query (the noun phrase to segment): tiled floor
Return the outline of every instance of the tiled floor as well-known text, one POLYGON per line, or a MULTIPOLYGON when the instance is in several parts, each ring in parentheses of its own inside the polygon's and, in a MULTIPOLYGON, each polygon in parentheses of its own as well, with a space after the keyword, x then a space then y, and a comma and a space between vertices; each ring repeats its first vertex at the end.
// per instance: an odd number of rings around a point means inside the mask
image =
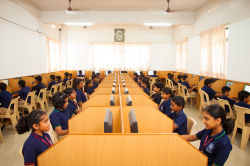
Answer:
MULTIPOLYGON (((11 125, 9 125, 2 131, 5 143, 0 143, 0 166, 19 166, 23 165, 23 160, 22 156, 18 152, 29 135, 29 133, 26 133, 22 135, 15 134, 11 125)), ((244 150, 240 150, 239 145, 240 147, 240 143, 241 135, 237 133, 233 146, 233 150, 232 150, 228 159, 225 165, 226 166, 250 166, 250 161, 248 157, 250 156, 250 143, 247 144, 247 148, 244 150)), ((202 118, 198 119, 198 110, 196 110, 194 106, 186 106, 184 110, 188 117, 191 117, 197 121, 197 125, 195 126, 194 127, 192 133, 196 133, 201 130, 205 128, 202 122, 202 118)), ((199 148, 200 141, 198 141, 191 143, 197 148, 199 148)), ((49 105, 49 115, 52 111, 52 107, 53 106, 49 105)), ((231 135, 228 136, 231 138, 231 135)))

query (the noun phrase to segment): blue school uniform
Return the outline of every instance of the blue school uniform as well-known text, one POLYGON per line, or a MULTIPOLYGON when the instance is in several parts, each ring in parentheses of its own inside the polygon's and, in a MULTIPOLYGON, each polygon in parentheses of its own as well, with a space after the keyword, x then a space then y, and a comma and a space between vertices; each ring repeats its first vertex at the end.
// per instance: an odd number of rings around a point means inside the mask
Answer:
POLYGON ((172 111, 170 107, 171 105, 171 99, 166 100, 168 101, 163 101, 159 107, 159 110, 163 113, 167 115, 169 115, 171 112, 172 111))
POLYGON ((172 84, 177 84, 173 79, 169 79, 174 83, 172 84))
POLYGON ((60 79, 57 83, 57 84, 61 83, 61 81, 60 79))
POLYGON ((157 94, 156 92, 153 96, 152 94, 153 101, 159 105, 160 104, 162 99, 161 94, 159 91, 157 94))
POLYGON ((230 152, 232 149, 231 141, 230 140, 226 134, 224 130, 224 129, 219 133, 213 136, 210 136, 210 135, 212 131, 211 129, 209 130, 204 129, 196 134, 196 137, 201 140, 199 150, 205 154, 208 158, 208 166, 212 166, 213 162, 216 166, 222 165, 221 166, 225 164, 226 161, 229 156, 230 152))
POLYGON ((142 82, 138 83, 139 87, 141 87, 141 83, 142 82))
POLYGON ((70 79, 66 78, 63 80, 64 85, 65 83, 66 85, 66 82, 70 79))
MULTIPOLYGON (((23 87, 20 89, 19 94, 20 98, 24 100, 25 101, 29 92, 31 92, 30 88, 26 86, 24 87, 23 87)), ((30 103, 30 97, 28 100, 28 103, 30 103)))
POLYGON ((81 103, 83 103, 87 101, 87 99, 85 95, 82 91, 83 90, 76 89, 76 97, 77 103, 83 102, 81 103))
POLYGON ((150 93, 148 87, 144 88, 142 86, 142 88, 146 94, 148 94, 150 97, 150 93))
MULTIPOLYGON (((32 86, 32 90, 36 90, 36 95, 38 95, 41 89, 46 88, 44 84, 42 83, 40 83, 38 84, 33 87, 32 86)), ((41 95, 40 97, 42 97, 41 95)))
POLYGON ((77 114, 75 112, 78 108, 77 107, 77 103, 73 101, 72 102, 69 98, 68 101, 68 105, 67 109, 69 110, 75 114, 77 114))
POLYGON ((93 85, 93 89, 96 89, 98 87, 99 83, 98 82, 94 82, 93 85))
POLYGON ((168 116, 172 119, 174 120, 174 124, 176 124, 178 128, 174 130, 174 133, 178 133, 180 135, 187 135, 187 117, 183 110, 181 111, 177 114, 174 112, 170 113, 168 116))
POLYGON ((186 86, 187 89, 190 89, 190 86, 188 82, 184 81, 183 81, 181 85, 186 86))
POLYGON ((54 80, 48 84, 48 88, 49 86, 51 89, 52 85, 56 85, 57 84, 55 80, 54 80))
POLYGON ((66 109, 65 109, 62 111, 58 109, 54 108, 54 110, 52 112, 49 117, 52 125, 54 129, 59 126, 61 126, 62 130, 67 130, 68 128, 68 121, 71 117, 73 114, 70 110, 66 109))
POLYGON ((137 77, 133 79, 135 80, 133 81, 138 82, 138 78, 137 77))
MULTIPOLYGON (((204 86, 200 89, 206 92, 208 94, 210 102, 212 99, 213 99, 216 93, 213 89, 207 86, 204 86)), ((206 97, 205 100, 206 102, 206 97)), ((204 95, 204 97, 205 97, 205 96, 204 95)))
POLYGON ((22 149, 22 153, 24 158, 24 165, 33 165, 37 166, 37 156, 38 156, 46 150, 53 145, 53 143, 49 135, 50 134, 45 133, 41 136, 33 132, 32 131, 30 135, 28 138, 25 142, 22 149))
POLYGON ((152 75, 149 77, 158 77, 158 75, 152 75))
POLYGON ((177 83, 182 83, 181 79, 180 81, 179 79, 177 83))
POLYGON ((77 75, 77 77, 85 77, 85 75, 77 75))
POLYGON ((5 90, 4 90, 0 92, 0 103, 1 103, 0 107, 8 108, 12 99, 12 94, 5 90))
MULTIPOLYGON (((241 102, 237 102, 235 105, 246 108, 250 109, 250 105, 244 102, 240 101, 241 102)), ((245 114, 245 123, 250 123, 250 114, 245 114)))
POLYGON ((89 88, 89 87, 86 89, 86 93, 90 95, 94 92, 93 88, 89 88))
MULTIPOLYGON (((227 97, 228 96, 222 95, 220 98, 221 99, 226 100, 230 103, 228 104, 236 104, 236 101, 227 97)), ((226 104, 225 106, 225 110, 226 112, 230 112, 229 108, 226 104)))

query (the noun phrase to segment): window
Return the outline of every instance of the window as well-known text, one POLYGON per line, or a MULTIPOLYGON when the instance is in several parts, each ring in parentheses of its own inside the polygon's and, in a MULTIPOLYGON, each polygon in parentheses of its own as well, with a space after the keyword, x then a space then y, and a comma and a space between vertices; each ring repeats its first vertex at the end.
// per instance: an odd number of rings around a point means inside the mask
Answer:
POLYGON ((226 78, 226 42, 225 25, 222 25, 200 33, 201 41, 201 69, 200 74, 206 76, 220 78, 226 78))
POLYGON ((124 70, 128 71, 143 70, 149 70, 150 45, 149 43, 91 43, 90 48, 92 62, 91 63, 91 70, 124 70))
POLYGON ((188 43, 187 39, 183 39, 183 40, 176 42, 176 71, 183 72, 187 72, 187 60, 188 50, 187 41, 188 43))
POLYGON ((53 39, 49 38, 47 38, 47 64, 48 72, 60 71, 61 70, 61 66, 60 51, 60 46, 59 41, 57 41, 53 39))

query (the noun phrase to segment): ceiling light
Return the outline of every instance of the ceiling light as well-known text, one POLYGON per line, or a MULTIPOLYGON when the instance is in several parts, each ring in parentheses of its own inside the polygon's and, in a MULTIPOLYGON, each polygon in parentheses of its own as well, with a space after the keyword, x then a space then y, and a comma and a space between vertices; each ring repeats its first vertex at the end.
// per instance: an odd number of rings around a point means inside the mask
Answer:
POLYGON ((53 28, 57 27, 55 25, 51 25, 52 29, 53 28))
POLYGON ((149 26, 171 26, 173 24, 171 23, 144 23, 144 25, 149 26))
POLYGON ((219 5, 217 6, 212 9, 208 11, 208 13, 220 7, 222 5, 219 5))
POLYGON ((92 25, 94 23, 64 23, 67 25, 83 25, 87 26, 88 25, 92 25))
POLYGON ((179 27, 179 29, 183 29, 181 28, 185 27, 184 24, 183 26, 179 27))

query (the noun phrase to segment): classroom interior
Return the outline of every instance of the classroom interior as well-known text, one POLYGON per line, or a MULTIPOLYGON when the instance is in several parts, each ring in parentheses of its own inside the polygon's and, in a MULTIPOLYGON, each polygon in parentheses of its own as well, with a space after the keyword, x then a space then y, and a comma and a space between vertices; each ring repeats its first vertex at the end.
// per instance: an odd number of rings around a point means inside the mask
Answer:
MULTIPOLYGON (((133 73, 142 71, 147 78, 156 71, 160 82, 167 86, 167 74, 172 72, 176 81, 179 74, 188 75, 189 85, 196 85, 198 89, 203 88, 205 78, 213 78, 213 90, 220 93, 223 86, 231 86, 230 98, 236 99, 240 90, 250 91, 250 78, 247 73, 250 69, 248 62, 250 61, 249 51, 250 35, 250 0, 170 0, 171 13, 166 13, 167 5, 167 0, 132 1, 110 0, 89 1, 85 0, 71 0, 72 12, 67 11, 69 4, 69 0, 0 0, 0 6, 4 9, 0 11, 0 46, 1 50, 0 81, 8 85, 7 90, 16 98, 20 89, 18 85, 18 80, 25 80, 27 86, 31 86, 35 76, 42 75, 42 82, 47 87, 51 73, 64 79, 64 73, 69 72, 75 80, 81 69, 87 80, 92 77, 92 72, 100 73, 101 84, 82 107, 83 112, 69 121, 69 135, 59 141, 50 149, 37 158, 39 166, 80 164, 85 165, 114 165, 121 163, 128 165, 206 165, 207 159, 198 149, 200 145, 199 141, 189 143, 185 141, 171 130, 173 125, 171 119, 159 112, 158 108, 132 79, 133 73), (224 24, 226 28, 226 50, 224 78, 220 78, 213 76, 206 76, 203 72, 201 54, 201 32, 211 29, 224 24), (187 41, 185 72, 180 70, 178 64, 176 43, 184 39, 187 41), (113 134, 104 133, 103 122, 108 107, 113 114, 113 134), (138 122, 139 134, 131 134, 128 112, 134 109, 138 122), (117 53, 97 51, 96 49, 104 50, 104 46, 111 48, 121 48, 128 49, 128 53, 122 54, 119 49, 117 53), (110 99, 114 78, 116 83, 114 96, 116 105, 110 107, 110 99), (116 42, 116 29, 124 30, 123 42, 116 42), (125 94, 122 81, 124 79, 130 94, 125 94), (142 48, 140 53, 136 49, 131 54, 132 47, 138 45, 142 48), (125 104, 129 95, 132 100, 132 107, 125 104), (58 44, 53 50, 48 48, 53 41, 58 44), (105 150, 111 154, 117 154, 108 156, 104 155, 105 150), (138 148, 135 153, 131 154, 132 148, 138 148), (69 154, 75 161, 75 163, 68 159, 69 154), (138 60, 132 56, 140 54, 138 60), (75 151, 70 150, 70 146, 75 147, 75 151), (77 154, 84 156, 80 160, 77 154), (167 161, 165 154, 170 154, 167 161), (65 149, 69 151, 61 153, 65 149), (186 152, 180 154, 180 150, 186 152), (108 71, 113 71, 109 75, 108 71)), ((14 131, 11 123, 2 130, 3 142, 0 141, 0 166, 18 166, 24 163, 20 150, 30 133, 19 135, 14 131)), ((236 165, 249 166, 250 145, 249 140, 245 149, 241 149, 241 134, 237 133, 234 141, 232 150, 225 166, 232 166, 236 165)), ((196 121, 191 133, 195 134, 205 128, 200 115, 200 100, 199 93, 197 93, 196 106, 192 105, 188 99, 184 110, 187 116, 196 121)), ((48 115, 54 110, 50 100, 46 109, 48 115)), ((0 124, 3 119, 0 115, 0 124)), ((232 139, 232 133, 228 137, 232 139)))

